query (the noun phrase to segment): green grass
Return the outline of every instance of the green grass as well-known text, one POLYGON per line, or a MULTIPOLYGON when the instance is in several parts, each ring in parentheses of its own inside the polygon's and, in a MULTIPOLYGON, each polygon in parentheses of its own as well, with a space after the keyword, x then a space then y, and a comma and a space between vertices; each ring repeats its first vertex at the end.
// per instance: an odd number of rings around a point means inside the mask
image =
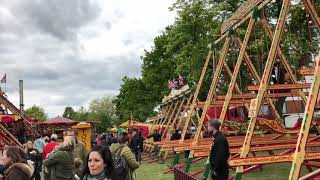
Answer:
MULTIPOLYGON (((259 179, 264 180, 283 180, 288 179, 289 173, 291 166, 292 165, 288 163, 284 163, 282 164, 274 164, 266 165, 262 167, 262 171, 258 169, 242 176, 242 180, 255 180, 259 179)), ((136 180, 173 180, 173 174, 163 174, 162 172, 166 170, 167 169, 167 165, 170 164, 171 160, 172 159, 168 159, 164 164, 142 162, 142 163, 139 168, 136 172, 136 180)), ((204 168, 206 159, 205 159, 191 165, 190 171, 191 173, 203 168, 204 168)), ((306 174, 304 173, 308 171, 304 168, 302 168, 302 174, 306 174)), ((234 170, 231 170, 229 175, 234 174, 234 170)), ((185 160, 182 156, 181 159, 180 157, 181 162, 185 160)), ((197 177, 201 180, 201 174, 197 177)))
POLYGON ((158 162, 152 163, 148 163, 144 161, 140 165, 140 166, 136 171, 136 180, 173 180, 173 173, 163 174, 162 172, 169 168, 168 167, 167 165, 170 164, 171 160, 172 159, 169 159, 162 164, 156 163, 158 162))

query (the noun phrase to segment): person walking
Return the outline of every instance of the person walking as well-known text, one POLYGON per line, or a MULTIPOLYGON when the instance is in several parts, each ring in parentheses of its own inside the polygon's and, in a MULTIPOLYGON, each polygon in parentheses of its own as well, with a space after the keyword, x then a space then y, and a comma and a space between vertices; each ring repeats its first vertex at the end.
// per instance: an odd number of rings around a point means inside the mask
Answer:
POLYGON ((111 179, 113 171, 113 161, 111 153, 108 147, 100 145, 95 145, 97 146, 93 146, 86 159, 86 164, 84 165, 83 174, 81 178, 81 180, 107 180, 111 179))
POLYGON ((5 168, 4 174, 5 180, 31 180, 32 175, 34 170, 31 164, 29 164, 26 157, 26 153, 20 148, 16 146, 5 146, 4 149, 3 155, 1 159, 3 164, 5 168))
POLYGON ((136 161, 140 163, 141 161, 141 154, 143 146, 143 137, 142 139, 141 134, 141 132, 139 137, 139 133, 138 135, 136 131, 135 131, 134 130, 133 135, 131 143, 131 147, 135 155, 136 161))
POLYGON ((129 167, 129 171, 127 172, 128 174, 129 180, 133 180, 132 176, 135 169, 139 168, 139 164, 136 160, 133 153, 132 153, 130 149, 126 144, 128 141, 128 133, 124 132, 118 136, 118 143, 113 143, 110 148, 110 149, 112 156, 113 156, 117 155, 118 152, 120 156, 124 158, 127 163, 129 167))
POLYGON ((213 136, 213 144, 211 148, 210 156, 211 172, 211 176, 213 180, 226 180, 228 179, 229 169, 228 164, 227 162, 230 155, 228 142, 224 135, 219 131, 221 125, 220 121, 215 119, 210 119, 209 124, 208 130, 213 136))

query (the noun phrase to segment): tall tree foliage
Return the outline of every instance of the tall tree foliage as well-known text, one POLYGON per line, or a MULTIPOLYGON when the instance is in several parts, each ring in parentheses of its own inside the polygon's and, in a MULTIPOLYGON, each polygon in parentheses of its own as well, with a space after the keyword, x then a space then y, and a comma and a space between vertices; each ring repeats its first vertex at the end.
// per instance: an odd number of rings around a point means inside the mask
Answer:
POLYGON ((76 114, 76 113, 72 107, 68 106, 67 106, 64 111, 63 115, 62 116, 69 119, 74 119, 74 117, 76 114))
POLYGON ((29 116, 36 119, 36 120, 43 121, 47 120, 48 118, 48 116, 44 109, 44 108, 41 107, 36 105, 33 105, 33 106, 25 110, 25 113, 29 116))
POLYGON ((99 133, 106 132, 107 129, 114 126, 115 125, 119 124, 118 118, 117 117, 115 113, 115 104, 113 103, 114 97, 107 96, 103 96, 92 100, 89 104, 89 108, 86 108, 81 106, 79 109, 75 110, 71 107, 66 107, 62 117, 65 117, 73 120, 80 121, 96 121, 96 131, 99 133))
POLYGON ((132 119, 140 121, 145 121, 148 116, 150 115, 149 113, 153 111, 154 106, 154 102, 152 100, 150 93, 141 79, 124 77, 120 92, 116 99, 115 98, 114 102, 116 105, 116 112, 119 117, 120 120, 124 121, 132 118, 132 119))

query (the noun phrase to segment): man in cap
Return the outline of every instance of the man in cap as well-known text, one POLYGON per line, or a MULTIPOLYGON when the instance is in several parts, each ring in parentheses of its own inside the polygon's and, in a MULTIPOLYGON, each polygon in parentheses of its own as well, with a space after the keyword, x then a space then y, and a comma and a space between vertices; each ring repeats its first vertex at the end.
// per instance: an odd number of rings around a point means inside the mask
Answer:
POLYGON ((57 134, 52 134, 50 138, 50 142, 48 143, 44 146, 43 155, 43 159, 46 159, 47 155, 48 154, 57 146, 60 144, 57 142, 58 137, 57 134))

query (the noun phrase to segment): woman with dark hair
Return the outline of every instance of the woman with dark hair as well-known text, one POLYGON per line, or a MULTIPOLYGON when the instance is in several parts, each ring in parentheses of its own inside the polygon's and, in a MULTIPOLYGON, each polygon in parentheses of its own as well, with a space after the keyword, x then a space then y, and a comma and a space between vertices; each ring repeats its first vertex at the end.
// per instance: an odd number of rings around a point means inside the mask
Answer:
POLYGON ((86 164, 84 165, 83 174, 81 179, 84 180, 105 180, 110 179, 112 174, 113 168, 113 161, 110 150, 106 147, 101 145, 95 145, 97 146, 93 146, 90 152, 87 157, 86 164))
POLYGON ((4 148, 4 150, 3 155, 1 160, 6 169, 4 173, 5 179, 8 180, 31 180, 32 175, 34 170, 32 166, 27 163, 26 157, 26 153, 20 148, 16 146, 8 146, 4 148))

